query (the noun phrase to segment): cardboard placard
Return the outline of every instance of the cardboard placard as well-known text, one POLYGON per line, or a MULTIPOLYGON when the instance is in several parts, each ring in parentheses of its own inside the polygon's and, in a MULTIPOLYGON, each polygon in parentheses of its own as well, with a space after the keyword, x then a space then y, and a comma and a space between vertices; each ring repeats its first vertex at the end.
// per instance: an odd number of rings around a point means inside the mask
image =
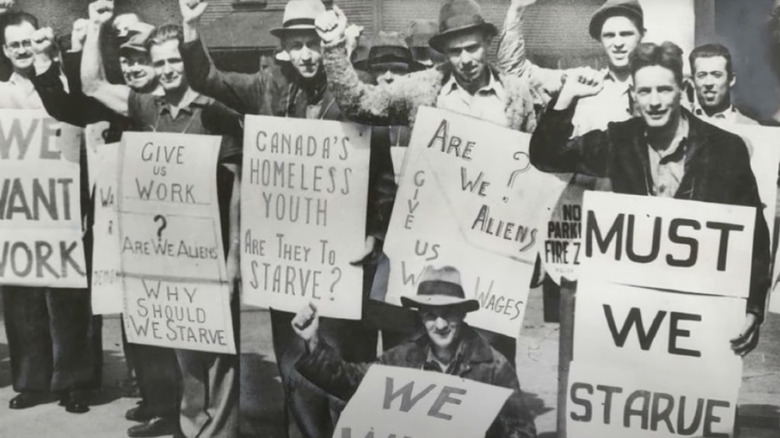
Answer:
POLYGON ((583 243, 586 258, 581 266, 583 270, 601 273, 601 281, 697 293, 747 298, 749 290, 756 208, 675 199, 596 192, 585 192, 583 243))
POLYGON ((53 119, 43 112, 30 110, 0 110, 0 212, 0 284, 62 288, 87 288, 86 268, 82 238, 82 218, 80 204, 80 178, 79 149, 84 136, 81 130, 53 119))
POLYGON ((364 248, 370 152, 370 128, 353 124, 318 120, 285 119, 260 116, 247 116, 245 120, 244 158, 242 181, 241 262, 244 304, 295 312, 310 302, 315 302, 322 316, 358 320, 361 316, 363 271, 348 262, 360 258, 364 248))
POLYGON ((469 380, 446 374, 415 369, 378 365, 372 365, 341 415, 333 436, 334 438, 381 437, 406 437, 411 438, 434 437, 483 437, 513 390, 469 380))
POLYGON ((235 353, 226 269, 221 232, 216 182, 217 160, 221 137, 183 134, 126 132, 123 136, 119 157, 120 166, 118 200, 122 273, 125 293, 124 322, 129 342, 223 353, 235 353))
POLYGON ((540 172, 531 166, 528 156, 529 134, 498 127, 491 123, 446 111, 423 107, 418 112, 399 187, 384 248, 391 262, 387 301, 399 306, 401 296, 415 295, 419 277, 427 265, 450 265, 459 269, 466 294, 481 301, 482 309, 469 315, 469 323, 474 326, 515 337, 519 334, 535 260, 542 240, 543 227, 551 208, 567 183, 554 176, 540 172))

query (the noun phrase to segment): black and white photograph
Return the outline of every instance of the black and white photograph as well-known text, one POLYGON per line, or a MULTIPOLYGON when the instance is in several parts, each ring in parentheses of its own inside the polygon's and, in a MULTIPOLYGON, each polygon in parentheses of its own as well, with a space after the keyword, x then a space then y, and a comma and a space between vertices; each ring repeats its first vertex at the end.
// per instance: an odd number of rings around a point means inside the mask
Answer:
POLYGON ((127 437, 228 438, 780 438, 780 128, 780 0, 0 0, 0 437, 122 438, 127 437))

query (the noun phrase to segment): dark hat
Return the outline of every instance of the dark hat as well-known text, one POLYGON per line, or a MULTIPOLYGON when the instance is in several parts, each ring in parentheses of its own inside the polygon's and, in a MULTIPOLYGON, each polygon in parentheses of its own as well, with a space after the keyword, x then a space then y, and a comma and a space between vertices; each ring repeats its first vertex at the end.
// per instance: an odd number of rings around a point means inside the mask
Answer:
POLYGON ((283 24, 281 28, 270 29, 270 33, 275 36, 281 38, 284 33, 294 30, 316 30, 315 21, 318 16, 326 12, 325 5, 319 0, 290 0, 285 7, 283 18, 283 24))
POLYGON ((607 0, 592 16, 589 27, 589 32, 592 38, 597 40, 600 39, 601 29, 607 18, 618 15, 631 17, 636 19, 641 32, 643 30, 643 26, 644 19, 643 10, 638 0, 607 0))
POLYGON ((410 71, 417 71, 422 70, 426 67, 413 59, 411 51, 405 43, 398 32, 388 32, 380 31, 370 48, 366 57, 355 62, 355 68, 370 72, 376 65, 391 63, 400 63, 408 65, 410 71))
POLYGON ((146 44, 148 40, 155 28, 151 26, 145 26, 142 31, 133 31, 129 36, 125 42, 120 45, 119 50, 120 54, 127 51, 135 51, 145 53, 149 53, 146 44))
POLYGON ((473 0, 449 0, 440 8, 439 25, 439 33, 429 39, 429 45, 438 51, 443 53, 444 42, 451 38, 454 35, 467 31, 476 29, 481 30, 490 38, 498 34, 497 28, 493 24, 485 22, 484 18, 482 17, 480 5, 473 0))
POLYGON ((460 274, 456 268, 450 266, 446 266, 438 269, 427 266, 424 271, 419 282, 416 296, 412 297, 401 297, 401 302, 404 307, 412 308, 431 307, 447 307, 454 306, 461 307, 466 312, 477 311, 480 307, 479 302, 474 299, 466 299, 462 286, 460 274))

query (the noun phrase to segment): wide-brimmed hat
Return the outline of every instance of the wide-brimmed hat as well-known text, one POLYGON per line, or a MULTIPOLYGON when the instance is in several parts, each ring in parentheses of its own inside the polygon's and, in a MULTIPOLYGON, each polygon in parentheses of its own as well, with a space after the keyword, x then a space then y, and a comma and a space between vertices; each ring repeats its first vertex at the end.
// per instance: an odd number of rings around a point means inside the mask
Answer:
POLYGON ((589 32, 592 38, 596 40, 600 40, 601 31, 603 24, 607 18, 618 15, 631 17, 636 19, 641 32, 644 26, 644 19, 643 10, 638 0, 607 0, 592 16, 589 26, 589 32))
POLYGON ((409 72, 423 70, 425 66, 414 60, 411 51, 398 32, 390 32, 380 31, 374 39, 373 43, 369 49, 366 57, 359 58, 354 64, 355 68, 367 71, 372 71, 378 66, 384 64, 397 63, 406 64, 409 68, 409 72))
POLYGON ((447 266, 437 269, 429 266, 425 268, 418 285, 417 294, 413 297, 401 297, 401 302, 404 307, 412 308, 439 307, 457 307, 462 308, 465 312, 469 312, 478 310, 480 306, 478 301, 474 299, 467 299, 463 290, 459 271, 455 267, 447 266))
POLYGON ((480 5, 473 0, 449 0, 440 8, 439 23, 439 33, 429 39, 429 45, 438 51, 444 53, 444 43, 453 36, 468 31, 477 29, 483 31, 488 37, 492 37, 498 34, 497 28, 493 24, 486 22, 482 16, 480 5))
POLYGON ((319 0, 290 0, 285 7, 282 27, 271 29, 270 33, 275 36, 280 38, 287 32, 297 30, 316 30, 315 21, 317 17, 326 12, 325 5, 319 0))

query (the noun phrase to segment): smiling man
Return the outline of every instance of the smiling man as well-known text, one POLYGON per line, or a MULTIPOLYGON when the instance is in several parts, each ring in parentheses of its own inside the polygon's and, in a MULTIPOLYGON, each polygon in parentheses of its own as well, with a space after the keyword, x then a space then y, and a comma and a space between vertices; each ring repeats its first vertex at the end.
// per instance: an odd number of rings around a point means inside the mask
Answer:
POLYGON ((649 43, 640 44, 631 55, 629 65, 633 80, 632 92, 639 116, 623 122, 613 123, 605 130, 595 130, 570 138, 573 129, 572 112, 577 100, 598 93, 603 85, 600 80, 581 75, 569 77, 553 107, 542 116, 530 144, 531 163, 539 169, 548 172, 574 172, 609 180, 613 192, 639 195, 669 197, 752 207, 757 207, 753 253, 752 271, 746 319, 743 329, 731 342, 735 353, 745 355, 755 347, 758 341, 758 329, 763 318, 766 294, 769 286, 769 235, 745 143, 741 138, 699 120, 681 106, 683 71, 682 50, 673 43, 667 42, 659 46, 649 43))
MULTIPOLYGON (((512 394, 501 410, 486 434, 486 438, 534 438, 536 434, 533 416, 522 401, 519 383, 514 369, 503 355, 493 348, 473 329, 464 320, 467 313, 480 309, 478 300, 465 298, 459 271, 452 267, 446 266, 439 269, 427 267, 421 276, 416 297, 401 297, 404 307, 416 310, 424 330, 413 340, 401 344, 387 351, 375 361, 380 364, 420 369, 453 375, 472 380, 513 390, 512 394)), ((305 341, 306 353, 297 364, 298 371, 305 377, 327 392, 346 401, 354 394, 371 364, 344 361, 319 335, 319 319, 315 306, 309 305, 298 312, 292 323, 293 329, 305 341)))
POLYGON ((732 105, 731 91, 736 83, 736 76, 733 70, 731 55, 727 48, 718 44, 707 44, 694 49, 689 56, 692 78, 696 94, 696 101, 693 112, 697 116, 715 125, 722 122, 731 123, 758 125, 758 122, 742 114, 737 108, 732 105))

